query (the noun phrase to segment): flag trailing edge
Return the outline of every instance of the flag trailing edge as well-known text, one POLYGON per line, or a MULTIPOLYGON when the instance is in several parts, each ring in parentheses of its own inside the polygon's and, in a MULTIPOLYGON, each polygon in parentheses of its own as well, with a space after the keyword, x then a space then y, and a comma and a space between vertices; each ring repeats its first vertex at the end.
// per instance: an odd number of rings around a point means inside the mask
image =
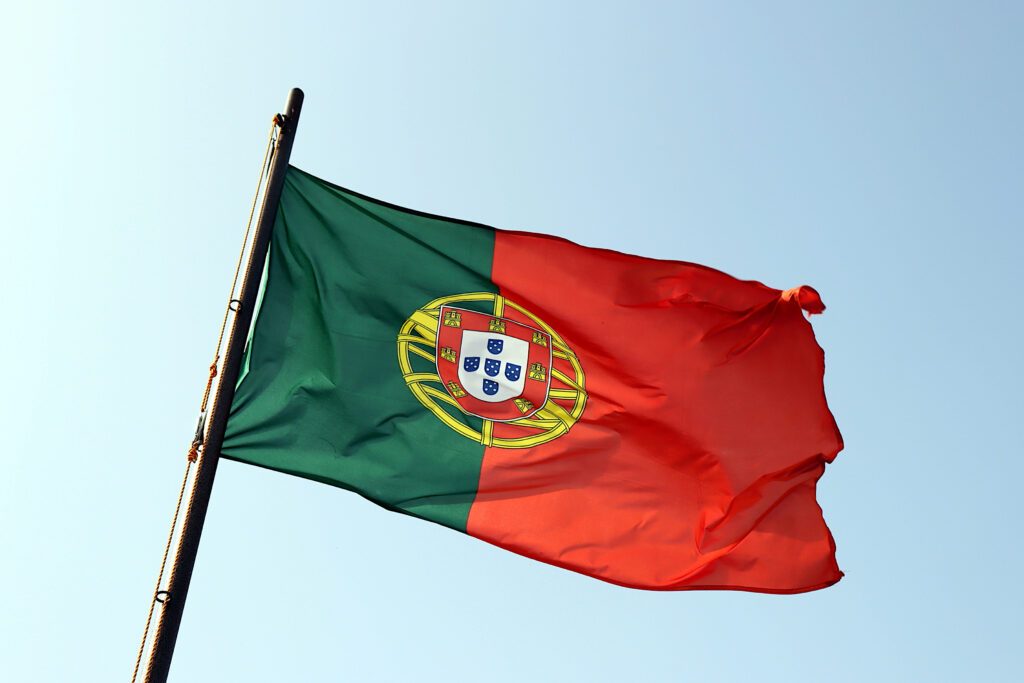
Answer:
POLYGON ((559 238, 492 228, 404 209, 343 189, 293 167, 288 170, 274 229, 261 301, 229 418, 222 456, 350 489, 389 509, 434 521, 523 555, 624 586, 662 590, 717 588, 786 593, 819 589, 840 580, 834 544, 815 497, 816 483, 843 444, 823 392, 824 357, 805 314, 825 310, 818 293, 808 286, 782 291, 693 264, 651 259, 580 246, 559 238))

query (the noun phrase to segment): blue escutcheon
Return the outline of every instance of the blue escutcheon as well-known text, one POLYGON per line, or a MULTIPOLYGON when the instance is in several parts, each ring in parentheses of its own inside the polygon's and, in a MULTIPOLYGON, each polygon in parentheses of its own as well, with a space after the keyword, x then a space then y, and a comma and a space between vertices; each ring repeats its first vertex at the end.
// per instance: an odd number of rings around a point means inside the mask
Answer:
POLYGON ((499 339, 489 339, 487 343, 487 347, 489 352, 496 355, 501 354, 503 350, 503 340, 499 339))
POLYGON ((501 361, 499 360, 489 358, 485 360, 484 369, 485 373, 490 377, 494 377, 499 374, 501 366, 501 361))
POLYGON ((498 391, 499 387, 498 383, 488 379, 483 379, 483 391, 486 395, 491 396, 495 395, 498 391))
POLYGON ((467 372, 474 372, 479 369, 480 365, 480 357, 464 357, 464 370, 467 372))
POLYGON ((510 381, 515 382, 520 378, 522 366, 518 365, 519 364, 506 363, 504 376, 510 381))

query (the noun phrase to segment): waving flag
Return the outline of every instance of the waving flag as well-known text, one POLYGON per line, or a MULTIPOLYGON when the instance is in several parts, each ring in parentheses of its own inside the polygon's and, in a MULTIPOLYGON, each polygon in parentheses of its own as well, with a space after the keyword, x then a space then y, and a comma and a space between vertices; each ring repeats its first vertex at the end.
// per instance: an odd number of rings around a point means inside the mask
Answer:
POLYGON ((584 247, 551 236, 507 231, 407 210, 351 192, 291 167, 280 201, 262 295, 227 427, 222 456, 350 489, 384 507, 433 521, 529 557, 625 586, 652 589, 723 588, 785 593, 819 589, 840 580, 834 544, 815 498, 816 483, 843 445, 823 392, 824 359, 804 312, 820 313, 825 306, 809 286, 782 291, 693 264, 644 258, 584 247))

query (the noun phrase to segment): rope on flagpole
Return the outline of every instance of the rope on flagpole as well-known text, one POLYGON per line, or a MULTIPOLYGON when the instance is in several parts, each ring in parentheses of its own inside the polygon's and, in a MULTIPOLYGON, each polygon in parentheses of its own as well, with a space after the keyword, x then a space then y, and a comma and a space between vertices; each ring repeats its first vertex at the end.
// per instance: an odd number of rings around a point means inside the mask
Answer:
MULTIPOLYGON (((172 597, 168 591, 161 588, 166 570, 171 548, 177 531, 188 482, 192 473, 192 467, 198 461, 205 437, 207 408, 219 366, 225 333, 231 314, 237 310, 236 292, 239 278, 246 253, 252 250, 248 248, 253 226, 253 221, 266 177, 276 149, 277 138, 282 122, 280 115, 274 115, 255 193, 253 197, 243 239, 231 285, 228 304, 225 309, 216 344, 214 358, 210 366, 206 384, 201 401, 199 419, 194 437, 186 456, 186 465, 161 562, 155 589, 149 608, 131 679, 132 683, 137 681, 141 662, 148 642, 156 605, 164 603, 172 597)), ((191 494, 187 505, 190 510, 192 503, 191 494)))

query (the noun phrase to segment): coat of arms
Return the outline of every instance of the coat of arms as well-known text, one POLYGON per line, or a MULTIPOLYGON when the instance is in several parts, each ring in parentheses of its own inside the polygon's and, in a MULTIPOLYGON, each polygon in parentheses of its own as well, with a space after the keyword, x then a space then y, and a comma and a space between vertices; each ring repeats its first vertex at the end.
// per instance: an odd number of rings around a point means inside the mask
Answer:
POLYGON ((550 383, 549 371, 552 355, 549 334, 526 325, 504 318, 444 305, 440 310, 436 347, 436 364, 439 375, 448 392, 467 413, 491 420, 506 422, 533 415, 547 400, 550 383))
POLYGON ((521 306, 495 293, 479 292, 440 297, 412 313, 400 329, 398 337, 399 364, 409 390, 431 412, 453 430, 484 445, 503 448, 527 448, 540 445, 567 433, 582 415, 587 401, 583 368, 572 349, 550 326, 521 306))

